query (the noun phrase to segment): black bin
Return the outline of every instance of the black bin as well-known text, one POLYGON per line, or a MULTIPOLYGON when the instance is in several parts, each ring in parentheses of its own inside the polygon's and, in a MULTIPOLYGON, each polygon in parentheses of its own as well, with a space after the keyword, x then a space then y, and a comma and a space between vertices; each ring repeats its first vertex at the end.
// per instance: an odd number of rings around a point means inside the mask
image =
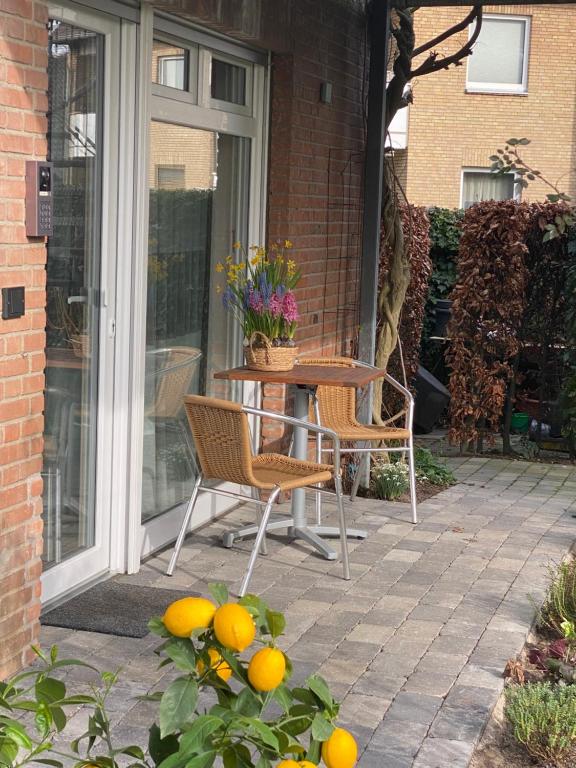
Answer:
POLYGON ((425 368, 419 366, 415 385, 416 391, 414 423, 419 432, 428 433, 433 429, 449 402, 450 394, 444 385, 425 368))

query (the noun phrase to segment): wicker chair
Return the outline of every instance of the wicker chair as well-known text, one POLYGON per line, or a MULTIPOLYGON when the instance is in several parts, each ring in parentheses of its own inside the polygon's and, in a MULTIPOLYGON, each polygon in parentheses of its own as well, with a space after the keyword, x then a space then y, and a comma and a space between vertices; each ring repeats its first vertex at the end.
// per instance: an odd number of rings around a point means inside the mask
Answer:
POLYGON ((307 487, 319 493, 324 493, 317 485, 334 479, 338 509, 344 578, 350 578, 344 513, 343 509, 338 436, 327 428, 275 413, 213 398, 192 395, 185 397, 184 402, 199 461, 200 468, 166 574, 172 575, 187 531, 189 527, 199 490, 255 503, 265 507, 239 594, 244 595, 251 577, 257 556, 263 542, 272 507, 280 492, 307 487), (278 420, 296 426, 305 426, 311 431, 325 436, 333 442, 334 465, 309 462, 274 453, 253 455, 247 414, 278 420), (203 485, 203 480, 219 480, 270 493, 266 502, 243 493, 235 493, 221 488, 203 485))
MULTIPOLYGON (((383 426, 362 424, 356 417, 357 406, 355 388, 318 386, 313 402, 311 419, 337 434, 341 442, 364 443, 363 447, 341 447, 341 453, 359 453, 369 462, 371 452, 400 452, 408 455, 409 479, 412 521, 415 525, 418 521, 417 513, 416 486, 412 428, 413 424, 414 401, 410 392, 387 373, 384 378, 391 386, 402 394, 405 400, 405 409, 388 421, 392 422, 405 415, 405 425, 401 427, 392 426, 390 423, 383 426), (399 446, 366 445, 372 443, 388 443, 392 441, 401 441, 399 446)), ((367 364, 345 357, 324 357, 314 358, 308 357, 297 360, 299 365, 359 366, 373 368, 367 364)), ((361 463, 354 478, 351 494, 351 501, 355 499, 363 469, 361 463)), ((321 461, 322 453, 331 451, 322 447, 322 435, 318 433, 316 443, 316 461, 321 461)), ((318 524, 320 522, 321 512, 320 499, 317 503, 318 524)))

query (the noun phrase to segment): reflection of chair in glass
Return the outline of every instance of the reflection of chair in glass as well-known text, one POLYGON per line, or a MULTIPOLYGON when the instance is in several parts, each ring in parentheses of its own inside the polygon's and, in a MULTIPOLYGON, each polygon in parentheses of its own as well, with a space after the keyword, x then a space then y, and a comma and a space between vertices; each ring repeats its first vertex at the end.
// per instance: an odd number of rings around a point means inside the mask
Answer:
POLYGON ((181 417, 183 409, 184 398, 189 392, 191 382, 203 352, 199 349, 190 347, 172 347, 154 350, 146 352, 147 362, 146 387, 149 392, 150 401, 145 408, 145 417, 155 422, 161 422, 166 426, 172 426, 176 427, 184 439, 188 447, 192 453, 188 430, 181 417))
MULTIPOLYGON (((350 579, 340 472, 338 435, 325 428, 272 412, 260 410, 223 400, 198 396, 187 396, 184 401, 201 468, 195 484, 166 574, 172 575, 191 519, 199 490, 251 502, 265 507, 239 595, 245 594, 265 533, 272 507, 280 492, 312 486, 334 480, 338 508, 344 579, 350 579), (333 442, 334 466, 301 460, 274 453, 253 455, 247 414, 269 418, 297 426, 304 426, 316 433, 324 435, 333 442), (201 484, 204 479, 228 482, 271 493, 266 503, 245 493, 236 493, 201 484)), ((318 488, 311 488, 318 493, 325 492, 318 488)))
MULTIPOLYGON (((354 443, 353 447, 346 446, 341 449, 342 453, 358 453, 365 462, 369 462, 371 453, 385 452, 390 453, 398 452, 407 454, 408 462, 412 523, 418 523, 417 514, 416 487, 412 427, 413 421, 414 401, 410 392, 388 374, 383 377, 394 389, 402 394, 406 407, 399 413, 389 419, 385 426, 363 424, 358 421, 356 415, 356 391, 349 387, 334 387, 318 386, 314 402, 314 420, 338 434, 341 442, 354 443), (403 427, 393 426, 394 421, 405 416, 405 423, 403 427)), ((298 365, 324 365, 374 367, 359 361, 342 357, 328 358, 299 358, 298 365)), ((363 470, 363 461, 361 461, 355 476, 351 493, 352 501, 356 495, 363 470)), ((316 460, 320 462, 322 453, 330 449, 322 448, 322 436, 318 435, 316 460)), ((320 507, 317 503, 318 523, 320 522, 320 507)))
POLYGON ((45 391, 45 412, 47 416, 44 432, 43 469, 44 488, 43 495, 44 499, 43 512, 45 527, 44 536, 45 544, 44 559, 48 562, 60 563, 62 556, 62 509, 65 502, 64 495, 68 491, 70 432, 72 414, 76 404, 68 391, 54 387, 47 387, 45 391))

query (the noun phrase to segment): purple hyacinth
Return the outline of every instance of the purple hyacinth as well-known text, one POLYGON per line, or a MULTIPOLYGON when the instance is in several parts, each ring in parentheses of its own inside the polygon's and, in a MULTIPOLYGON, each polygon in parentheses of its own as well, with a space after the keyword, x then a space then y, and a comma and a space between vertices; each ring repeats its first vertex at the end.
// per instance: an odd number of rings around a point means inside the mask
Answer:
POLYGON ((284 319, 288 322, 294 322, 298 320, 299 316, 296 300, 292 291, 287 291, 283 299, 282 311, 284 319))

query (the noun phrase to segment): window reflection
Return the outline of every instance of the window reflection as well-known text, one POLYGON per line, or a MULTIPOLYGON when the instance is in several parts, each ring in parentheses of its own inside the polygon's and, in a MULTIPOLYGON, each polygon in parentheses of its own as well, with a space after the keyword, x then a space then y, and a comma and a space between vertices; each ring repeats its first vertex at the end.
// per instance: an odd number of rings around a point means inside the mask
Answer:
POLYGON ((187 68, 188 54, 187 50, 162 41, 154 40, 153 44, 152 61, 152 81, 161 85, 181 90, 187 90, 187 68))

